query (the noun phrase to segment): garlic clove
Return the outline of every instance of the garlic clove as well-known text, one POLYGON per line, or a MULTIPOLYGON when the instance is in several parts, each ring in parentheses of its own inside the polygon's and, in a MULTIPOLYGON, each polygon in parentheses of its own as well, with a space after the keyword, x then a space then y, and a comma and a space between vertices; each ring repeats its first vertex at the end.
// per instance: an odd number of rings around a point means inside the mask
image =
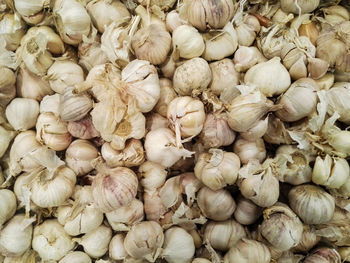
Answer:
POLYGON ((250 68, 255 65, 262 62, 266 62, 267 60, 260 51, 256 47, 252 46, 250 47, 240 46, 235 52, 233 61, 235 65, 235 68, 237 72, 245 72, 250 68))
POLYGON ((187 21, 182 19, 177 11, 178 10, 172 10, 166 14, 166 27, 169 32, 173 33, 173 31, 178 27, 187 24, 187 21))
POLYGON ((125 249, 124 244, 125 235, 123 234, 116 234, 111 240, 109 244, 109 250, 108 248, 109 253, 109 257, 114 260, 125 260, 125 259, 128 255, 125 249))
POLYGON ((265 147, 264 140, 260 138, 254 141, 249 141, 242 138, 238 138, 235 142, 233 148, 233 152, 238 155, 238 156, 240 160, 243 164, 247 164, 250 160, 258 160, 259 162, 263 162, 266 157, 266 151, 265 147))
POLYGON ((167 174, 166 168, 156 163, 149 161, 145 161, 140 165, 138 169, 138 173, 139 181, 142 186, 146 192, 150 191, 148 192, 154 191, 163 185, 165 182, 167 174))
POLYGON ((6 117, 11 125, 15 130, 24 131, 30 129, 34 127, 38 117, 39 113, 39 105, 37 101, 32 99, 24 98, 14 98, 6 108, 6 117))
POLYGON ((91 139, 99 136, 100 134, 95 128, 92 122, 92 119, 90 115, 86 115, 84 118, 78 121, 72 122, 68 122, 67 128, 70 134, 74 137, 82 139, 91 139))
POLYGON ((323 77, 327 72, 328 70, 329 64, 328 62, 321 59, 315 58, 308 58, 308 69, 309 77, 313 78, 314 79, 319 79, 323 77))
POLYGON ((102 225, 97 228, 87 233, 83 236, 82 237, 79 243, 82 245, 84 250, 86 254, 93 258, 98 258, 103 256, 108 250, 108 246, 110 241, 112 237, 112 229, 106 226, 102 225))

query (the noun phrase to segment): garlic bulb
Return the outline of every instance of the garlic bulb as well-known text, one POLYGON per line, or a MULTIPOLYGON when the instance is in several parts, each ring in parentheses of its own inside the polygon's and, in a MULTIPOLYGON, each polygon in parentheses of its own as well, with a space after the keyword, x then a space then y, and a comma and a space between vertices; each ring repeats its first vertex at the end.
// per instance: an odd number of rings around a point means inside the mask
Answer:
POLYGON ((300 185, 295 187, 290 191, 288 195, 290 206, 297 215, 302 219, 304 223, 309 224, 319 224, 328 222, 332 217, 334 212, 335 206, 335 202, 333 197, 321 188, 313 185, 300 185))
POLYGON ((165 182, 167 174, 166 168, 156 163, 150 161, 146 161, 139 166, 138 173, 139 181, 145 191, 148 192, 154 191, 163 185, 165 182))
POLYGON ((208 64, 204 59, 200 58, 192 58, 176 68, 173 78, 173 86, 175 90, 178 94, 183 96, 188 95, 194 95, 199 93, 207 88, 210 83, 212 79, 212 74, 210 68, 208 64))
POLYGON ((164 240, 163 250, 161 254, 162 258, 164 258, 167 262, 172 263, 190 263, 195 253, 195 249, 193 237, 183 229, 179 227, 172 227, 165 231, 164 240))
POLYGON ((160 96, 158 101, 154 108, 156 112, 165 117, 167 116, 167 111, 168 105, 176 96, 176 94, 173 88, 172 81, 166 78, 161 78, 159 79, 160 89, 160 96))
POLYGON ((172 42, 173 48, 179 52, 179 56, 186 59, 189 59, 201 56, 204 51, 205 47, 203 38, 201 34, 199 33, 197 29, 189 25, 180 25, 175 28, 172 34, 172 42))
POLYGON ((206 31, 207 27, 218 29, 222 28, 232 19, 235 10, 232 2, 225 0, 221 0, 213 2, 208 0, 198 0, 192 1, 188 0, 184 2, 184 6, 180 10, 180 15, 187 19, 192 25, 202 31, 206 31))
POLYGON ((151 262, 154 262, 158 256, 164 241, 163 229, 161 227, 158 223, 151 221, 143 221, 133 226, 126 235, 124 241, 124 247, 128 254, 133 257, 137 259, 145 259, 151 262))
POLYGON ((246 15, 240 22, 236 28, 238 43, 241 46, 251 46, 255 40, 257 33, 259 33, 260 29, 260 25, 259 21, 255 16, 251 15, 246 15))
POLYGON ((195 166, 194 170, 196 177, 202 181, 204 185, 208 187, 212 190, 218 190, 228 185, 232 185, 236 182, 238 175, 238 171, 240 167, 240 161, 239 157, 235 154, 230 152, 226 152, 219 149, 210 149, 208 153, 201 153, 198 158, 195 166))
POLYGON ((114 231, 122 231, 129 230, 129 226, 130 226, 142 221, 144 217, 144 207, 143 203, 139 200, 137 199, 133 199, 130 203, 129 205, 118 208, 110 212, 106 213, 106 217, 109 223, 114 231))
POLYGON ((124 260, 128 255, 124 247, 124 243, 125 235, 120 233, 121 234, 118 234, 114 235, 109 244, 109 250, 108 248, 109 253, 109 257, 114 260, 124 260))
POLYGON ((26 250, 30 248, 33 230, 32 222, 36 220, 32 218, 26 218, 24 214, 17 214, 6 223, 0 232, 0 253, 5 256, 10 257, 17 257, 22 255, 26 250))
POLYGON ((13 13, 5 13, 4 11, 3 15, 0 20, 1 36, 4 41, 5 47, 8 50, 15 51, 18 47, 20 45, 21 39, 25 34, 26 25, 25 24, 18 15, 17 13, 11 14, 13 13))
POLYGON ((299 14, 310 13, 315 10, 318 6, 320 2, 319 0, 311 0, 313 1, 305 0, 300 0, 296 2, 292 2, 287 0, 281 0, 281 9, 286 12, 289 13, 299 14))
POLYGON ((170 167, 182 158, 191 157, 192 153, 186 149, 182 145, 178 145, 176 141, 175 135, 171 129, 165 128, 160 128, 155 130, 150 131, 146 136, 144 145, 147 157, 148 160, 159 164, 165 167, 170 167))
POLYGON ((22 131, 30 129, 34 127, 38 117, 39 113, 39 104, 36 100, 25 98, 14 98, 6 108, 6 117, 12 127, 16 130, 22 131))
POLYGON ((233 63, 234 63, 236 71, 239 72, 245 72, 249 69, 255 65, 259 63, 266 62, 267 60, 257 48, 253 46, 250 47, 240 46, 236 51, 234 55, 233 63))
POLYGON ((0 106, 5 106, 15 97, 16 93, 15 85, 16 81, 16 79, 15 75, 11 69, 1 66, 0 66, 0 106))
POLYGON ((202 55, 205 60, 210 61, 219 60, 229 56, 233 54, 236 50, 238 46, 238 41, 237 34, 232 24, 233 23, 228 22, 224 28, 217 31, 214 31, 203 34, 203 38, 205 42, 205 49, 202 55))
POLYGON ((128 10, 125 5, 118 0, 114 0, 109 2, 102 0, 94 0, 89 2, 86 6, 86 8, 91 18, 92 22, 101 34, 105 32, 105 27, 109 26, 112 22, 116 22, 123 23, 130 21, 130 14, 128 10))
POLYGON ((244 82, 248 85, 253 85, 257 87, 265 96, 269 97, 279 95, 288 89, 291 83, 290 75, 284 66, 280 62, 280 58, 275 57, 266 62, 259 63, 249 69, 246 73, 244 77, 244 82))
POLYGON ((345 21, 349 21, 350 17, 350 15, 346 8, 343 8, 345 7, 338 5, 334 5, 336 6, 331 6, 327 7, 322 10, 324 14, 325 20, 331 24, 337 24, 345 21))
POLYGON ((168 120, 171 124, 171 128, 175 131, 176 136, 181 136, 182 138, 191 137, 198 135, 201 131, 205 120, 205 116, 204 105, 201 101, 188 96, 178 97, 172 100, 168 106, 167 115, 168 120))
POLYGON ((239 241, 225 254, 224 259, 224 263, 235 263, 233 262, 248 263, 252 262, 259 263, 269 263, 271 258, 270 252, 267 246, 262 243, 258 241, 243 238, 239 241))
MULTIPOLYGON (((169 120, 161 115, 157 113, 152 113, 148 115, 146 121, 146 128, 147 132, 161 128, 168 128, 169 124, 169 120)), ((166 106, 168 105, 163 105, 166 106)))
POLYGON ((67 128, 67 122, 64 121, 57 116, 55 116, 51 111, 46 113, 41 113, 38 118, 36 123, 36 127, 37 133, 36 137, 38 141, 46 145, 50 148, 57 151, 65 150, 70 144, 72 140, 72 137, 67 128))
POLYGON ((204 239, 208 241, 213 248, 223 251, 227 251, 233 246, 242 238, 246 236, 246 232, 242 225, 236 222, 236 221, 232 219, 220 222, 211 221, 205 225, 204 232, 204 239))
POLYGON ((293 248, 292 251, 303 252, 309 251, 311 249, 321 240, 321 237, 316 235, 315 231, 312 226, 308 225, 304 225, 304 229, 302 235, 302 237, 298 245, 293 248))
POLYGON ((83 5, 79 2, 75 0, 59 0, 54 3, 53 12, 55 15, 55 21, 57 28, 62 40, 66 43, 72 45, 77 45, 81 42, 84 35, 86 36, 90 33, 91 20, 89 15, 83 5))
POLYGON ((197 197, 197 201, 198 205, 204 216, 210 219, 217 221, 223 221, 229 219, 233 213, 236 207, 236 204, 230 193, 226 189, 222 189, 214 191, 207 187, 204 187, 199 190, 197 197))
POLYGON ((328 90, 326 98, 328 107, 327 108, 327 113, 328 111, 329 115, 333 115, 336 112, 340 115, 339 120, 347 124, 350 124, 349 106, 346 102, 349 97, 350 99, 350 85, 347 84, 349 83, 343 82, 338 82, 333 85, 333 87, 328 90))
POLYGON ((14 2, 14 6, 23 19, 25 21, 30 24, 37 24, 41 22, 45 17, 46 13, 45 8, 47 8, 48 3, 44 0, 38 0, 30 2, 29 3, 25 1, 21 0, 15 0, 14 2))
POLYGON ((68 263, 73 262, 86 263, 90 263, 92 262, 90 258, 86 253, 79 251, 72 251, 74 252, 70 252, 59 261, 58 263, 68 263))
POLYGON ((95 177, 92 184, 92 191, 94 200, 99 209, 104 212, 110 212, 116 209, 126 205, 130 204, 135 197, 137 192, 138 182, 137 178, 134 172, 128 168, 124 167, 109 168, 103 164, 100 169, 99 173, 95 177))
POLYGON ((74 137, 82 139, 91 139, 100 135, 98 131, 95 128, 92 122, 92 119, 90 115, 86 115, 84 118, 78 121, 72 122, 68 122, 67 128, 70 134, 74 137))
MULTIPOLYGON (((10 144, 10 143, 15 136, 16 136, 16 132, 14 131, 8 130, 1 126, 0 127, 0 135, 1 139, 0 144, 0 159, 5 154, 10 144)), ((1 179, 0 181, 1 183, 1 179)))
POLYGON ((34 229, 32 244, 33 249, 38 253, 42 260, 53 261, 58 261, 66 255, 73 249, 75 245, 71 238, 64 230, 63 226, 60 225, 56 219, 48 219, 39 225, 35 226, 34 229))
POLYGON ((264 140, 260 138, 255 141, 249 141, 245 139, 241 138, 238 138, 235 142, 233 148, 233 152, 238 155, 238 156, 240 160, 243 164, 247 164, 250 160, 258 160, 259 162, 263 162, 263 161, 266 157, 266 151, 265 147, 264 140))
POLYGON ((7 189, 0 189, 0 215, 0 227, 8 220, 14 216, 17 207, 16 198, 15 194, 11 191, 7 189))
POLYGON ((158 24, 151 24, 144 28, 139 29, 131 39, 131 46, 134 51, 136 56, 138 59, 147 60, 153 64, 156 65, 162 64, 166 59, 171 47, 171 37, 169 33, 165 29, 162 25, 158 24))
POLYGON ((268 116, 264 119, 262 119, 257 122, 254 126, 247 131, 245 132, 240 133, 240 137, 241 137, 246 140, 251 141, 256 141, 263 137, 266 132, 267 132, 268 126, 268 116))
POLYGON ((178 10, 172 10, 166 14, 166 27, 169 32, 173 33, 177 27, 188 24, 187 23, 187 21, 182 19, 177 11, 178 10))
POLYGON ((103 256, 108 250, 108 246, 110 241, 112 237, 112 229, 106 226, 102 225, 97 228, 87 233, 83 236, 82 237, 79 243, 83 246, 84 252, 93 258, 98 258, 103 256))
POLYGON ((264 220, 260 226, 260 230, 263 237, 273 246, 279 249, 279 250, 286 251, 295 246, 299 243, 302 237, 303 227, 302 223, 298 217, 289 207, 282 203, 276 203, 275 205, 264 210, 264 220))
POLYGON ((241 196, 239 196, 237 200, 237 206, 235 211, 234 212, 234 217, 237 222, 243 225, 249 225, 253 223, 259 218, 262 213, 262 208, 261 208, 251 201, 241 196))
POLYGON ((59 116, 61 95, 57 93, 53 94, 55 95, 48 95, 43 98, 40 103, 40 113, 45 113, 50 112, 57 116, 59 116))
POLYGON ((315 250, 305 258, 304 263, 339 263, 343 261, 341 261, 341 257, 339 254, 335 249, 324 247, 320 247, 315 250))
POLYGON ((158 190, 154 190, 152 191, 145 191, 143 195, 144 209, 145 215, 147 220, 150 221, 154 221, 158 223, 161 223, 165 215, 168 211, 168 209, 164 206, 163 201, 160 195, 158 190))

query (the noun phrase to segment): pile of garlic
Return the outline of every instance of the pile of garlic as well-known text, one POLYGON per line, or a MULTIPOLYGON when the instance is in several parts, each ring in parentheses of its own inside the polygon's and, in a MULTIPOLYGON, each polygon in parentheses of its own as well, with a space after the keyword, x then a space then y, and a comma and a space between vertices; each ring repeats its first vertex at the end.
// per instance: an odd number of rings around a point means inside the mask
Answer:
POLYGON ((350 0, 169 0, 0 0, 0 262, 115 263, 167 262, 172 263, 331 263, 350 262, 350 130, 350 10, 350 0))

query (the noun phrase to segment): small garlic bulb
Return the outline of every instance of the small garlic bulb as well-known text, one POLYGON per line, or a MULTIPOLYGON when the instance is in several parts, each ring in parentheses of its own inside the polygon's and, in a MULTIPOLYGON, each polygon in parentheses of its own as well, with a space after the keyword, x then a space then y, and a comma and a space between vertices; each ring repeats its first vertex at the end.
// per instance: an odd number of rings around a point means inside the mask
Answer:
POLYGON ((131 39, 131 46, 134 51, 136 56, 138 59, 147 60, 153 64, 156 65, 162 64, 166 59, 171 47, 171 37, 169 33, 165 29, 162 25, 158 24, 150 24, 149 26, 139 29, 131 39))
POLYGON ((122 167, 110 168, 102 164, 99 172, 94 178, 92 185, 92 189, 94 200, 99 209, 105 213, 110 212, 118 208, 128 205, 135 197, 137 192, 138 182, 137 178, 134 172, 128 168, 122 167))
POLYGON ((262 208, 258 206, 254 203, 248 199, 245 198, 241 196, 239 196, 237 200, 237 206, 235 211, 234 212, 234 217, 237 222, 243 225, 249 225, 255 222, 259 218, 262 213, 262 208))
POLYGON ((95 128, 92 122, 92 119, 90 115, 86 115, 84 118, 78 121, 72 122, 68 122, 67 128, 70 134, 74 137, 82 139, 91 139, 99 136, 100 134, 95 128))
POLYGON ((340 115, 339 120, 347 124, 350 124, 350 116, 349 112, 350 112, 349 104, 346 103, 347 100, 350 99, 350 87, 349 83, 345 82, 339 82, 334 84, 332 88, 331 88, 327 91, 327 95, 326 97, 328 105, 327 110, 328 114, 332 115, 336 112, 340 115))
POLYGON ((36 127, 37 133, 36 137, 38 141, 46 145, 53 150, 58 151, 65 150, 70 144, 72 140, 72 137, 67 128, 67 122, 64 121, 57 116, 56 116, 51 112, 47 112, 45 113, 41 113, 38 118, 36 123, 36 127))
POLYGON ((301 241, 303 229, 303 225, 298 217, 289 207, 282 203, 276 203, 275 205, 264 210, 264 219, 260 227, 261 234, 271 245, 278 249, 282 251, 286 251, 295 246, 301 241))
POLYGON ((199 58, 192 58, 176 68, 173 78, 173 86, 176 92, 180 95, 184 96, 188 95, 197 94, 206 89, 210 83, 212 79, 212 74, 209 66, 206 60, 199 58))
POLYGON ((75 247, 75 243, 72 239, 64 230, 63 226, 60 225, 56 219, 48 219, 39 225, 35 226, 34 229, 32 244, 33 249, 38 253, 42 260, 51 261, 58 261, 69 253, 75 247))
POLYGON ((159 79, 160 89, 160 96, 158 101, 154 108, 156 112, 165 117, 167 116, 167 111, 168 105, 176 96, 176 94, 173 88, 173 86, 172 81, 166 78, 161 78, 159 79))
POLYGON ((16 84, 16 77, 13 71, 8 68, 1 66, 0 67, 0 106, 1 106, 5 107, 16 95, 15 82, 16 84))
POLYGON ((222 189, 214 191, 207 187, 204 187, 199 190, 197 197, 197 201, 198 205, 204 216, 210 219, 217 221, 223 221, 229 219, 233 213, 236 207, 236 204, 230 193, 226 189, 222 189))
POLYGON ((15 130, 24 131, 30 129, 34 127, 38 117, 39 113, 39 104, 36 100, 27 98, 14 98, 6 108, 6 117, 11 125, 15 130))
POLYGON ((145 192, 150 192, 154 191, 160 187, 164 184, 167 176, 167 173, 166 168, 156 163, 149 161, 147 161, 145 162, 139 166, 138 173, 139 181, 145 192))
POLYGON ((259 63, 250 68, 246 73, 244 77, 244 82, 248 85, 253 85, 257 87, 265 96, 269 97, 281 94, 287 90, 291 83, 291 79, 289 74, 285 67, 280 63, 280 58, 276 57, 266 62, 259 63))
POLYGON ((144 217, 144 205, 141 201, 137 199, 133 199, 130 203, 129 205, 118 208, 110 212, 106 213, 106 217, 109 223, 114 231, 122 231, 129 230, 130 226, 142 221, 144 217))
POLYGON ((82 237, 79 243, 83 246, 84 252, 93 258, 98 258, 103 256, 108 250, 108 246, 110 241, 112 237, 112 232, 111 228, 104 225, 102 225, 97 228, 87 233, 83 236, 82 237))
POLYGON ((250 47, 240 46, 236 51, 234 55, 233 63, 234 63, 236 71, 239 72, 245 72, 249 69, 255 65, 259 63, 266 62, 267 60, 259 50, 257 47, 253 46, 250 47))
POLYGON ((335 206, 335 202, 333 197, 320 187, 312 185, 300 185, 291 189, 288 195, 290 206, 297 215, 302 219, 304 223, 309 224, 320 224, 328 222, 332 217, 334 213, 335 206))
POLYGON ((14 216, 17 207, 16 198, 15 194, 11 191, 7 189, 0 189, 0 228, 1 230, 1 226, 8 220, 14 216))
POLYGON ((240 160, 243 164, 247 164, 250 160, 258 160, 259 162, 263 162, 266 157, 266 150, 264 142, 264 140, 260 138, 254 141, 249 141, 245 139, 241 138, 238 138, 235 142, 233 148, 233 152, 238 155, 238 156, 240 160))
POLYGON ((240 167, 240 159, 236 154, 229 152, 222 151, 221 149, 210 149, 208 153, 201 153, 198 158, 194 169, 195 175, 202 183, 211 189, 215 191, 221 189, 227 185, 232 185, 236 182, 238 175, 238 171, 240 167))
POLYGON ((115 235, 114 235, 109 244, 109 250, 108 248, 109 253, 109 257, 114 260, 124 260, 128 255, 125 249, 124 244, 125 235, 120 233, 115 235))
POLYGON ((137 259, 145 259, 153 263, 158 256, 164 241, 164 236, 162 227, 157 223, 153 221, 143 221, 133 226, 126 235, 124 241, 124 247, 128 254, 133 257, 137 259))
POLYGON ((164 242, 163 249, 161 255, 167 262, 172 263, 190 263, 192 260, 195 253, 195 248, 194 241, 191 235, 182 228, 178 227, 172 227, 165 231, 164 238, 164 242))
POLYGON ((262 243, 258 241, 243 238, 239 241, 225 254, 224 259, 224 263, 232 263, 236 262, 245 263, 252 263, 250 262, 259 263, 269 263, 271 258, 270 252, 267 246, 262 243))
POLYGON ((219 222, 211 221, 205 225, 204 232, 204 240, 207 240, 213 248, 222 251, 227 251, 233 246, 242 238, 246 236, 246 232, 242 225, 238 223, 235 220, 232 219, 228 220, 219 222))
POLYGON ((303 262, 306 263, 338 263, 342 262, 341 257, 338 252, 334 249, 325 247, 320 247, 315 250, 305 258, 303 262))
POLYGON ((298 14, 310 13, 316 9, 320 3, 320 0, 311 0, 313 1, 307 0, 300 0, 296 2, 292 2, 287 0, 281 0, 281 8, 284 12, 298 14))
POLYGON ((179 56, 186 59, 189 59, 201 56, 204 51, 205 47, 204 41, 202 36, 197 29, 189 25, 180 25, 175 28, 172 34, 172 42, 173 48, 179 52, 179 56))
POLYGON ((73 262, 86 263, 92 263, 91 259, 86 253, 79 251, 72 251, 74 252, 70 252, 59 261, 58 263, 69 263, 73 262))
POLYGON ((255 16, 251 15, 246 15, 239 24, 236 28, 238 43, 241 46, 251 46, 255 40, 256 38, 257 33, 259 33, 260 29, 260 25, 259 21, 255 16))

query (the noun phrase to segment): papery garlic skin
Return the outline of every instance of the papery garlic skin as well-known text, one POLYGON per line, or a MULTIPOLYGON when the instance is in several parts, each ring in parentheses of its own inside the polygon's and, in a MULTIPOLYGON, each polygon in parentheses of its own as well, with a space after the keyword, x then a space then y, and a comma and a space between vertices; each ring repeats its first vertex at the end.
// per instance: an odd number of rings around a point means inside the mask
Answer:
POLYGON ((152 191, 145 191, 143 195, 144 209, 145 215, 148 221, 154 221, 160 223, 164 217, 164 216, 168 211, 168 210, 165 206, 162 201, 163 201, 159 193, 159 190, 154 190, 152 191))
POLYGON ((167 262, 172 263, 190 263, 195 253, 195 249, 194 242, 192 236, 183 229, 179 227, 172 227, 165 231, 164 240, 163 250, 161 255, 167 262))
POLYGON ((313 226, 308 225, 304 225, 304 229, 302 235, 302 237, 298 245, 293 248, 292 251, 295 252, 303 252, 310 251, 321 239, 321 237, 317 235, 316 234, 314 229, 313 226))
POLYGON ((224 89, 228 89, 230 87, 232 88, 239 84, 239 81, 240 77, 238 72, 236 72, 235 67, 231 59, 224 58, 224 59, 214 62, 213 62, 209 64, 212 74, 212 80, 210 84, 209 89, 216 95, 220 95, 221 93, 224 89))
POLYGON ((108 250, 108 246, 110 241, 112 237, 112 232, 111 228, 103 225, 102 225, 97 228, 89 232, 83 236, 82 237, 80 242, 79 242, 83 247, 86 254, 93 258, 98 258, 103 256, 108 250))
POLYGON ((165 167, 164 167, 159 164, 149 161, 145 162, 139 166, 138 173, 139 181, 145 191, 153 191, 162 186, 165 182, 167 174, 165 167))
POLYGON ((16 95, 15 82, 16 84, 16 77, 13 71, 8 68, 1 66, 0 67, 0 106, 1 106, 5 107, 16 95))
POLYGON ((212 74, 210 68, 208 64, 204 59, 200 58, 192 58, 176 68, 173 78, 173 86, 175 90, 178 94, 183 96, 195 94, 199 93, 207 88, 210 83, 212 78, 212 74))
POLYGON ((180 16, 177 10, 172 10, 166 14, 166 20, 165 18, 166 26, 167 30, 172 33, 176 28, 180 26, 188 24, 187 23, 187 21, 180 18, 180 16))
POLYGON ((108 248, 110 258, 116 260, 124 260, 128 255, 124 247, 124 243, 125 235, 120 233, 121 234, 116 234, 111 240, 109 244, 109 250, 108 248))
POLYGON ((243 225, 249 225, 253 223, 259 218, 262 213, 262 208, 258 206, 254 203, 248 199, 245 198, 241 196, 239 196, 237 200, 237 206, 234 212, 234 217, 236 221, 243 225))
POLYGON ((0 215, 0 227, 8 220, 14 216, 17 207, 16 198, 15 194, 11 191, 7 189, 0 189, 0 215))
POLYGON ((268 128, 268 116, 264 119, 259 120, 256 124, 247 131, 245 132, 240 133, 240 136, 244 139, 250 141, 254 141, 258 140, 263 137, 266 132, 268 128))
POLYGON ((172 37, 172 42, 174 49, 178 50, 180 57, 187 59, 189 59, 201 56, 204 51, 205 47, 203 38, 197 29, 189 25, 180 25, 173 30, 172 37))
POLYGON ((36 100, 25 98, 14 98, 6 108, 6 117, 12 127, 16 130, 22 131, 27 130, 34 127, 38 117, 39 113, 39 104, 36 100))
POLYGON ((249 141, 245 139, 241 138, 238 138, 235 142, 233 148, 233 152, 238 155, 238 156, 240 160, 243 164, 247 164, 250 160, 258 160, 259 162, 263 162, 263 161, 266 157, 266 150, 264 142, 264 140, 260 138, 255 141, 249 141))
POLYGON ((60 225, 57 220, 53 219, 49 219, 44 221, 43 223, 34 227, 34 230, 32 244, 33 249, 38 253, 42 260, 46 260, 48 261, 52 260, 57 261, 64 257, 69 251, 73 250, 75 241, 74 243, 71 238, 64 230, 63 226, 60 225))
POLYGON ((243 238, 225 254, 224 259, 224 263, 235 263, 233 262, 248 263, 252 262, 259 263, 269 263, 271 258, 270 252, 267 246, 260 242, 259 241, 251 240, 243 238))
POLYGON ((94 66, 103 64, 108 62, 108 58, 101 48, 101 37, 98 35, 95 36, 95 41, 91 43, 90 42, 90 41, 80 43, 78 47, 78 50, 79 64, 82 68, 88 71, 90 71, 94 66))
POLYGON ((74 251, 69 253, 61 259, 58 263, 69 263, 73 262, 82 263, 90 263, 92 262, 90 257, 85 253, 80 251, 74 251))

